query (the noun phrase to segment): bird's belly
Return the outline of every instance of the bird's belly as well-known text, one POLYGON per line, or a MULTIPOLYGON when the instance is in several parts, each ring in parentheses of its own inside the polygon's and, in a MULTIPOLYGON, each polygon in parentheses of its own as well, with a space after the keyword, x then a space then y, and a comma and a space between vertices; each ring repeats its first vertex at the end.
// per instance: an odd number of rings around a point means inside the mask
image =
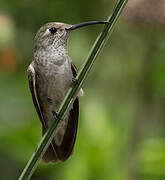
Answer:
MULTIPOLYGON (((61 104, 64 99, 67 92, 71 86, 72 84, 72 79, 73 75, 71 70, 67 69, 64 70, 66 71, 50 71, 47 73, 42 73, 42 76, 39 77, 39 83, 40 87, 39 94, 41 100, 42 106, 42 111, 44 118, 45 122, 47 125, 49 127, 54 119, 53 112, 53 111, 57 112, 59 109, 61 104)), ((68 119, 68 115, 66 115, 66 116, 63 121, 62 121, 59 123, 56 137, 54 139, 57 145, 60 145, 62 142, 66 127, 67 127, 68 119)))
POLYGON ((50 104, 51 102, 55 107, 57 110, 59 106, 63 100, 67 92, 71 86, 72 78, 70 74, 63 75, 59 74, 54 75, 56 76, 52 76, 45 81, 45 92, 48 99, 48 103, 50 104))
POLYGON ((39 95, 44 105, 44 109, 49 107, 52 110, 57 111, 59 108, 67 92, 71 86, 72 84, 72 80, 73 76, 72 72, 70 68, 66 68, 65 66, 61 66, 60 68, 56 68, 56 69, 52 67, 52 69, 49 69, 49 71, 42 72, 41 76, 39 77, 39 81, 41 82, 37 83, 40 85, 40 90, 39 95))

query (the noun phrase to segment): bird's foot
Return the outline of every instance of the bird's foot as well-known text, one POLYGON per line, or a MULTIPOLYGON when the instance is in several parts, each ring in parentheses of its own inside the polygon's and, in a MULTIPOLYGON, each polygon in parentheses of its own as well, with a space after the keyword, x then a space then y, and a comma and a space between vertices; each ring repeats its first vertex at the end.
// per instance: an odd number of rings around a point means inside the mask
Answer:
POLYGON ((53 116, 57 119, 55 120, 59 120, 60 119, 57 112, 56 111, 52 111, 53 116))
POLYGON ((72 79, 72 83, 74 84, 77 83, 77 80, 74 76, 72 79))

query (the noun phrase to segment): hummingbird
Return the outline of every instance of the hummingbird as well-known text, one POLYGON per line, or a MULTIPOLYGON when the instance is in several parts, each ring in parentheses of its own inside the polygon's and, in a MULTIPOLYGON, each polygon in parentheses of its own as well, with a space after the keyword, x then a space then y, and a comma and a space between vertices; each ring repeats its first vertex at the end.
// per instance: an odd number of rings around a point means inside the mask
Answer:
MULTIPOLYGON (((39 29, 35 37, 34 44, 34 55, 32 63, 29 66, 27 70, 28 77, 30 90, 32 95, 33 102, 42 125, 42 134, 43 136, 51 124, 55 117, 58 118, 58 114, 57 113, 59 109, 61 104, 64 99, 67 92, 72 86, 75 80, 77 74, 77 70, 71 59, 68 55, 68 40, 72 31, 81 27, 96 24, 106 24, 106 21, 91 21, 72 25, 63 23, 55 22, 51 22, 44 25, 39 29)), ((73 154, 73 150, 76 138, 78 124, 79 108, 79 96, 83 96, 83 91, 81 88, 70 109, 64 119, 58 124, 57 128, 57 132, 54 137, 42 158, 43 162, 47 163, 51 162, 54 163, 60 161, 65 161, 73 154)))

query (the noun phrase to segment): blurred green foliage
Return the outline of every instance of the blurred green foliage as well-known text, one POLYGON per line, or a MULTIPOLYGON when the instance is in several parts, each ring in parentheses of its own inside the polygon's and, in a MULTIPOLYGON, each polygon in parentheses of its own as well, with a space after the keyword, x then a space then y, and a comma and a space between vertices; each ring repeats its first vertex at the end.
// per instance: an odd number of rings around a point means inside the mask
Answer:
MULTIPOLYGON (((165 101, 165 52, 164 54, 165 45, 164 26, 137 23, 122 17, 119 22, 115 27, 113 34, 106 44, 105 48, 99 56, 83 87, 85 91, 85 96, 80 99, 80 114, 78 134, 73 156, 65 163, 51 164, 45 165, 42 162, 31 179, 38 180, 60 180, 105 180, 109 179, 118 180, 138 179, 143 180, 165 180, 165 135, 164 131, 165 101)), ((18 178, 27 161, 35 149, 41 137, 41 125, 34 108, 28 86, 26 70, 33 57, 33 42, 35 34, 39 27, 47 22, 54 21, 64 22, 72 24, 90 20, 105 20, 113 6, 116 1, 112 0, 79 1, 73 0, 40 1, 22 0, 24 1, 1 0, 0 5, 0 99, 0 172, 2 180, 12 180, 18 178)), ((80 67, 88 53, 102 26, 92 26, 74 32, 71 37, 69 44, 69 54, 75 64, 80 67)))

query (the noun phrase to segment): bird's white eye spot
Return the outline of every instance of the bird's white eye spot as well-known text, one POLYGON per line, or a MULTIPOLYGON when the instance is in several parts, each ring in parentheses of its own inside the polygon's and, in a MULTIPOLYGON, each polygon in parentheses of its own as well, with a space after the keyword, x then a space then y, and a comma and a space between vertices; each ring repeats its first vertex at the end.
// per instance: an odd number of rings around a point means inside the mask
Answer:
POLYGON ((57 33, 58 33, 56 28, 54 27, 46 29, 45 34, 44 32, 44 36, 49 35, 47 34, 52 34, 53 35, 57 33))
POLYGON ((45 37, 47 35, 50 34, 49 28, 48 30, 47 28, 44 34, 45 37))

